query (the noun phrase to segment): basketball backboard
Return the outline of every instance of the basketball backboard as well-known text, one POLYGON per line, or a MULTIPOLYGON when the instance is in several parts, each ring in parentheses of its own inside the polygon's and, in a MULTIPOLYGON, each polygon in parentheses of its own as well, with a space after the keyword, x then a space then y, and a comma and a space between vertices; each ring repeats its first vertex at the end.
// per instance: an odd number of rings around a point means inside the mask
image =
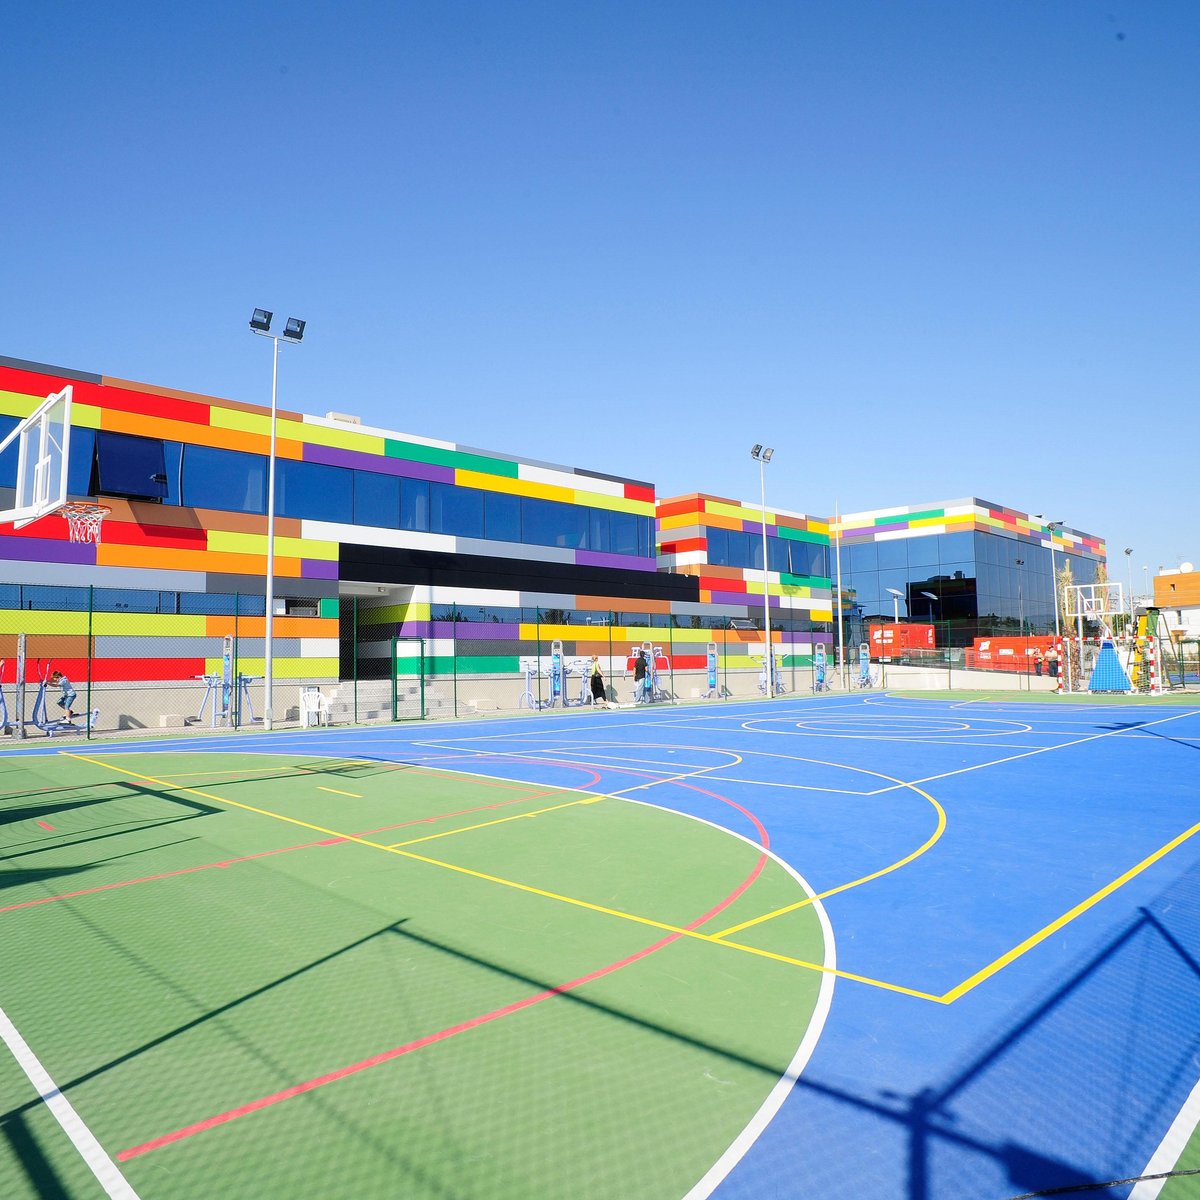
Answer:
POLYGON ((1119 581, 1068 586, 1064 591, 1066 613, 1069 618, 1082 618, 1107 624, 1110 616, 1125 611, 1122 585, 1119 581))
POLYGON ((0 454, 15 441, 20 442, 16 483, 13 507, 0 511, 0 522, 10 522, 18 529, 62 507, 67 498, 67 475, 72 397, 72 386, 68 385, 61 391, 51 395, 27 418, 21 422, 0 444, 0 454))

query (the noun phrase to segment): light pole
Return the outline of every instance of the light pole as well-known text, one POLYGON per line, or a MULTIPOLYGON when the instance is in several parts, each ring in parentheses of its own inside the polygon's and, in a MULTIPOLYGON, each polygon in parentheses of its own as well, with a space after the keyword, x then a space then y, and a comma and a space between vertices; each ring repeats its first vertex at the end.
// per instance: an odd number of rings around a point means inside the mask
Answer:
POLYGON ((1128 547, 1123 550, 1127 561, 1127 572, 1129 587, 1129 612, 1128 619, 1129 623, 1125 633, 1127 637, 1131 636, 1133 631, 1135 618, 1134 611, 1134 604, 1132 576, 1132 558, 1133 548, 1128 547))
POLYGON ((303 339, 306 321, 295 318, 288 318, 282 335, 270 333, 273 312, 256 308, 249 323, 252 333, 270 338, 274 342, 272 384, 268 487, 266 584, 264 654, 264 700, 263 723, 266 730, 273 729, 273 643, 275 506, 278 353, 281 341, 298 345, 303 339))
POLYGON ((900 641, 898 629, 899 623, 899 618, 898 611, 900 598, 904 596, 904 591, 887 586, 886 590, 892 594, 894 610, 894 619, 893 642, 892 649, 894 653, 900 649, 900 641))
POLYGON ((1023 599, 1023 572, 1024 560, 1018 558, 1014 560, 1018 571, 1018 591, 1019 613, 1019 637, 1024 638, 1023 599))
POLYGON ((937 595, 927 591, 921 591, 920 595, 930 601, 929 608, 929 617, 930 625, 934 623, 933 605, 938 599, 937 595))
POLYGON ((760 498, 762 510, 762 540, 764 563, 764 605, 765 651, 765 674, 768 697, 773 697, 775 693, 769 605, 769 579, 767 525, 767 516, 765 504, 765 465, 770 462, 774 452, 773 448, 755 444, 751 449, 751 457, 758 462, 760 469, 760 498))

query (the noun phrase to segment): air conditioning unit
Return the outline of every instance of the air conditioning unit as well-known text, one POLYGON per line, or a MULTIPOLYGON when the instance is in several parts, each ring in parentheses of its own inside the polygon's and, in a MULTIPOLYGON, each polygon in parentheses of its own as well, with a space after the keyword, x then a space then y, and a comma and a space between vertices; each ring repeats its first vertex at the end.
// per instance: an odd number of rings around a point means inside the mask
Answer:
POLYGON ((343 423, 355 425, 362 425, 362 420, 360 416, 336 412, 327 412, 326 419, 343 423))

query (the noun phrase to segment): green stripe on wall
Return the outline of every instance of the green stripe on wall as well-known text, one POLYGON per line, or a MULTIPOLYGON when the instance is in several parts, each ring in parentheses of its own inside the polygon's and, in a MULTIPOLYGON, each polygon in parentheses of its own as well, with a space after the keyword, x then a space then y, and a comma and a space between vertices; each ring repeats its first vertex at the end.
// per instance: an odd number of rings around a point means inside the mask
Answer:
POLYGON ((829 544, 830 540, 827 534, 814 533, 810 531, 793 529, 788 527, 777 527, 778 536, 785 539, 801 541, 818 544, 829 544))
POLYGON ((519 477, 519 468, 517 463, 467 453, 426 446, 385 438, 385 453, 389 457, 460 469, 470 470, 515 479, 519 477))

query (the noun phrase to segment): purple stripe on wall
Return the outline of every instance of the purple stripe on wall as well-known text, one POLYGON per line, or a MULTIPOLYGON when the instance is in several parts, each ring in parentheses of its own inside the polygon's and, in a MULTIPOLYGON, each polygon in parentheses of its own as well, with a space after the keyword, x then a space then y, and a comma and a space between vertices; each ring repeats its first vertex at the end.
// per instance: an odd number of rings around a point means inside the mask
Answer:
MULTIPOLYGON (((471 640, 480 641, 513 640, 519 638, 519 625, 512 623, 496 623, 481 621, 460 621, 456 623, 441 621, 412 623, 414 631, 419 635, 446 637, 456 636, 459 641, 471 640)), ((407 624, 404 631, 408 632, 407 624)))
POLYGON ((575 561, 577 565, 581 565, 649 571, 656 571, 658 565, 654 559, 644 559, 630 556, 584 550, 576 550, 575 555, 575 561))
POLYGON ((453 483, 455 479, 454 468, 445 467, 307 443, 304 447, 304 461, 371 471, 378 473, 437 482, 453 483))
POLYGON ((301 577, 307 579, 338 580, 338 565, 336 561, 323 560, 301 559, 301 577))
MULTIPOLYGON (((762 530, 762 522, 756 521, 742 520, 742 532, 756 534, 761 538, 762 530)), ((767 528, 767 533, 768 537, 779 537, 777 528, 771 525, 768 519, 767 528)))
MULTIPOLYGON (((761 596, 749 594, 745 592, 736 592, 712 591, 711 596, 711 603, 731 604, 757 607, 761 602, 761 596)), ((777 606, 779 599, 772 597, 772 604, 777 606)))
POLYGON ((0 559, 24 561, 87 565, 95 565, 97 552, 94 544, 25 537, 5 537, 0 537, 0 559))

